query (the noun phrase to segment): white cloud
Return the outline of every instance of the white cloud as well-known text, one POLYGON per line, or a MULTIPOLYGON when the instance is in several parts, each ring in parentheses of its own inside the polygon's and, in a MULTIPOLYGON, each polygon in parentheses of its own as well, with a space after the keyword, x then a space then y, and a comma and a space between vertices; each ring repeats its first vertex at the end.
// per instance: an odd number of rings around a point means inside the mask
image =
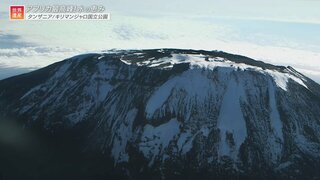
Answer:
POLYGON ((83 52, 82 50, 62 48, 56 47, 25 47, 21 48, 1 49, 0 50, 0 67, 4 68, 20 68, 35 69, 43 67, 58 61, 60 61, 68 57, 74 56, 76 54, 83 52))
POLYGON ((33 47, 27 47, 0 49, 0 80, 5 78, 24 73, 32 71, 37 69, 42 68, 51 64, 79 54, 86 53, 87 51, 80 49, 65 48, 57 47, 43 47, 35 46, 33 47))
POLYGON ((33 44, 31 43, 25 42, 21 40, 20 36, 12 34, 6 34, 0 31, 0 48, 15 48, 29 46, 33 46, 33 44))
POLYGON ((151 31, 147 31, 143 29, 139 29, 136 27, 129 24, 122 24, 113 28, 113 32, 117 35, 120 40, 134 40, 142 38, 149 39, 155 39, 164 40, 168 39, 168 35, 167 35, 163 33, 156 33, 151 31))

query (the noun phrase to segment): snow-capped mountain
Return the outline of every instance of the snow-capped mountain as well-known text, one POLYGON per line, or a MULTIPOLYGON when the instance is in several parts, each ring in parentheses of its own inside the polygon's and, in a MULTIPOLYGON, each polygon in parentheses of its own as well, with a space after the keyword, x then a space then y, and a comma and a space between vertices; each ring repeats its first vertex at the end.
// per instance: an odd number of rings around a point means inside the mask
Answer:
POLYGON ((0 111, 3 117, 15 119, 23 124, 25 128, 37 129, 51 137, 59 139, 72 139, 79 152, 86 154, 101 154, 109 160, 114 172, 133 179, 150 177, 166 179, 177 178, 228 178, 235 179, 262 178, 297 179, 302 178, 319 179, 320 157, 320 85, 301 74, 290 67, 276 66, 240 56, 217 51, 207 51, 168 49, 156 49, 152 50, 116 50, 103 53, 82 55, 71 58, 33 72, 0 81, 0 111))

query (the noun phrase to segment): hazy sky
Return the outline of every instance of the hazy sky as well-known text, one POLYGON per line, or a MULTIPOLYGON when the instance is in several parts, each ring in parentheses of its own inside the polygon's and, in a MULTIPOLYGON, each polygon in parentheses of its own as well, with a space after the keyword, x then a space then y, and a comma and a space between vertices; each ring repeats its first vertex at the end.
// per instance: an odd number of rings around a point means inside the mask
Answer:
POLYGON ((167 47, 221 50, 244 55, 275 64, 290 65, 320 83, 320 10, 320 0, 314 0, 199 0, 195 1, 187 0, 164 0, 160 1, 144 0, 123 0, 93 1, 75 0, 49 1, 32 0, 26 1, 13 1, 5 0, 0 2, 0 68, 6 68, 6 71, 0 69, 0 78, 8 75, 8 69, 13 68, 13 74, 18 69, 35 69, 63 59, 73 55, 86 52, 99 51, 114 48, 129 49, 144 48, 163 48, 167 47), (29 5, 46 4, 104 5, 111 14, 111 21, 97 22, 64 22, 60 21, 52 22, 35 22, 25 21, 17 22, 8 20, 8 9, 10 4, 29 5))

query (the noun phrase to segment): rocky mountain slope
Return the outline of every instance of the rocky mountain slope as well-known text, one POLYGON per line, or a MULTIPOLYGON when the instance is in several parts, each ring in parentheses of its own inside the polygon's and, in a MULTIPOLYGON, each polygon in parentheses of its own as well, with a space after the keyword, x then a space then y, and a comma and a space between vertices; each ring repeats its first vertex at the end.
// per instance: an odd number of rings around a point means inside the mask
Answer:
POLYGON ((47 141, 52 141, 64 151, 63 147, 78 151, 79 156, 101 157, 108 161, 108 165, 95 164, 95 170, 86 172, 89 178, 100 170, 107 172, 100 177, 118 177, 136 179, 173 179, 182 178, 193 179, 197 178, 248 179, 252 178, 299 179, 320 179, 320 86, 291 67, 276 66, 240 56, 217 51, 205 51, 170 49, 155 49, 153 50, 116 50, 103 53, 82 55, 71 58, 33 72, 0 81, 0 111, 2 119, 13 119, 26 129, 37 131, 47 141))

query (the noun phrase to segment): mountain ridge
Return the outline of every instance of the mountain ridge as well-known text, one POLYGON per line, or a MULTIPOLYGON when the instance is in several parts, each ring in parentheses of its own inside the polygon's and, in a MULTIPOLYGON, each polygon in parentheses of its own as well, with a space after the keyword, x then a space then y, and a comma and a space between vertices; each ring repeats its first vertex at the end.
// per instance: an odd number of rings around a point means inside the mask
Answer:
POLYGON ((319 85, 290 67, 276 66, 242 56, 216 51, 207 51, 168 49, 152 49, 150 50, 122 50, 76 56, 34 72, 0 81, 0 111, 3 116, 16 119, 26 127, 39 129, 54 138, 69 139, 68 144, 74 144, 80 152, 102 153, 121 174, 133 178, 145 178, 154 173, 159 178, 185 177, 182 174, 189 171, 197 174, 204 171, 208 177, 227 178, 225 177, 261 178, 298 179, 307 175, 311 179, 320 177, 315 168, 319 165, 320 139, 320 96, 319 85))

